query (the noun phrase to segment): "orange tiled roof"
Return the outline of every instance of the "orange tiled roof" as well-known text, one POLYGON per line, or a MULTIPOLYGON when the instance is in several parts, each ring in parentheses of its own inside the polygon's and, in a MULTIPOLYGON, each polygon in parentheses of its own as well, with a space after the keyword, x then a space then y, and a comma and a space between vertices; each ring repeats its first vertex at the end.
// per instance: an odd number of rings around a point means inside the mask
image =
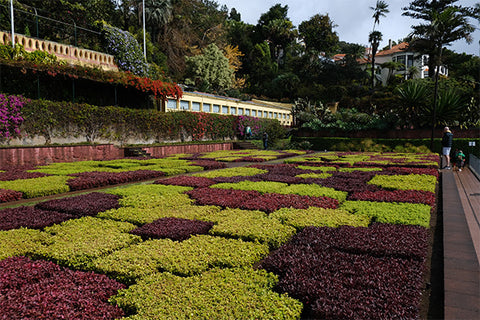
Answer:
POLYGON ((391 49, 380 51, 375 55, 378 56, 384 56, 393 54, 399 52, 406 51, 408 48, 409 44, 405 42, 403 42, 399 44, 394 46, 393 45, 391 49))

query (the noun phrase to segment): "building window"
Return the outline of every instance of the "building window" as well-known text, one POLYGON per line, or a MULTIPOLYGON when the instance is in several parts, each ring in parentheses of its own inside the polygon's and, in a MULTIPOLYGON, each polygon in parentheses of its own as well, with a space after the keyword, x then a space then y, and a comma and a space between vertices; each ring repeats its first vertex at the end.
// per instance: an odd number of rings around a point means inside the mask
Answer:
POLYGON ((268 117, 271 118, 273 118, 273 112, 269 112, 269 113, 268 117))
POLYGON ((189 110, 189 101, 181 100, 180 103, 180 109, 183 110, 189 110))
POLYGON ((200 109, 200 103, 198 102, 192 102, 192 111, 198 111, 199 113, 200 109))
POLYGON ((231 107, 230 109, 230 113, 233 115, 235 115, 237 111, 237 108, 235 107, 231 107))
POLYGON ((245 112, 246 115, 249 116, 251 115, 251 110, 250 109, 246 109, 245 112))
POLYGON ((252 110, 252 116, 257 117, 257 110, 252 110))
POLYGON ((205 104, 204 102, 203 107, 203 112, 211 112, 211 104, 205 104))
POLYGON ((213 112, 216 113, 220 113, 220 105, 218 105, 214 104, 213 107, 213 112))
POLYGON ((222 106, 222 114, 228 114, 228 106, 222 106))
POLYGON ((176 109, 177 107, 177 100, 172 99, 168 99, 167 104, 167 109, 176 109))
POLYGON ((409 68, 413 66, 414 64, 414 56, 412 55, 407 55, 407 68, 409 68))
POLYGON ((243 115, 244 113, 244 109, 242 108, 238 108, 238 115, 243 115))

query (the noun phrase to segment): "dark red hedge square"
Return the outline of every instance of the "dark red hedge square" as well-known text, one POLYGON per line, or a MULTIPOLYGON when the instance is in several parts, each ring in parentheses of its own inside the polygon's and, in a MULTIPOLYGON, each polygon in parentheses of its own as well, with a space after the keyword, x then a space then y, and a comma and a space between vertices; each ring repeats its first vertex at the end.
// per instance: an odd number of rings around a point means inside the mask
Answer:
POLYGON ((239 207, 243 209, 254 210, 259 210, 270 213, 282 208, 286 208, 307 209, 308 207, 337 208, 339 204, 336 199, 325 197, 318 197, 304 196, 293 194, 284 194, 268 193, 270 194, 265 194, 253 199, 243 202, 239 207))
POLYGON ((213 222, 175 218, 163 218, 144 225, 129 232, 132 234, 140 236, 145 240, 146 239, 168 238, 174 240, 180 241, 185 240, 196 234, 206 234, 214 226, 213 222))
POLYGON ((215 182, 209 178, 203 177, 187 176, 183 175, 155 181, 154 184, 172 185, 181 186, 193 187, 198 188, 211 186, 211 185, 215 184, 215 182))
POLYGON ((39 209, 32 206, 21 206, 23 207, 12 208, 0 210, 0 230, 7 230, 16 229, 21 227, 35 229, 39 229, 74 218, 72 215, 55 211, 51 211, 39 209))
POLYGON ((33 261, 24 257, 7 258, 0 263, 0 319, 75 319, 96 320, 117 319, 123 317, 124 313, 120 308, 109 303, 108 299, 126 286, 105 276, 89 272, 74 271, 46 261, 33 261))
POLYGON ((115 209, 120 207, 118 201, 120 198, 119 196, 105 193, 94 192, 87 194, 65 198, 46 201, 35 205, 36 208, 61 212, 70 214, 78 217, 87 216, 94 216, 99 213, 111 209, 115 209))
POLYGON ((257 198, 261 195, 258 191, 251 191, 228 189, 206 188, 201 188, 186 192, 190 197, 196 200, 196 204, 201 205, 215 205, 223 207, 238 208, 244 203, 249 200, 257 198))
POLYGON ((23 195, 23 193, 18 191, 2 189, 0 189, 0 203, 15 201, 22 199, 23 195))

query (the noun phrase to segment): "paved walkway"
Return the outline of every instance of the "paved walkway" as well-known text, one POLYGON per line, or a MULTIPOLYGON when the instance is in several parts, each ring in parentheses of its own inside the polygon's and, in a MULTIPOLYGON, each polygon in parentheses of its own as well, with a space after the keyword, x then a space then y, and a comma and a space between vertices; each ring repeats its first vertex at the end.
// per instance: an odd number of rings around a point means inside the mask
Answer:
POLYGON ((480 320, 480 181, 467 167, 462 172, 447 170, 442 170, 443 205, 444 261, 444 318, 458 320, 480 320))

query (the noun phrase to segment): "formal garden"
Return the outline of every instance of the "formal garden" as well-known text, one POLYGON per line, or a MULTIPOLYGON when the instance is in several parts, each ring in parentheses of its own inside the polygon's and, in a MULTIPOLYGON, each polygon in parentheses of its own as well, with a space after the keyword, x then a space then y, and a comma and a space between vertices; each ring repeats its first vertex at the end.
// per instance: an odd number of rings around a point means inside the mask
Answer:
POLYGON ((184 154, 155 159, 130 159, 53 164, 29 168, 19 167, 0 173, 3 207, 0 213, 0 308, 4 319, 30 318, 107 319, 324 319, 425 318, 428 305, 432 229, 435 225, 438 172, 438 155, 429 153, 329 152, 234 150, 200 154, 184 154), (63 197, 59 194, 73 190, 85 190, 63 197), (58 194, 54 199, 36 197, 58 194))

